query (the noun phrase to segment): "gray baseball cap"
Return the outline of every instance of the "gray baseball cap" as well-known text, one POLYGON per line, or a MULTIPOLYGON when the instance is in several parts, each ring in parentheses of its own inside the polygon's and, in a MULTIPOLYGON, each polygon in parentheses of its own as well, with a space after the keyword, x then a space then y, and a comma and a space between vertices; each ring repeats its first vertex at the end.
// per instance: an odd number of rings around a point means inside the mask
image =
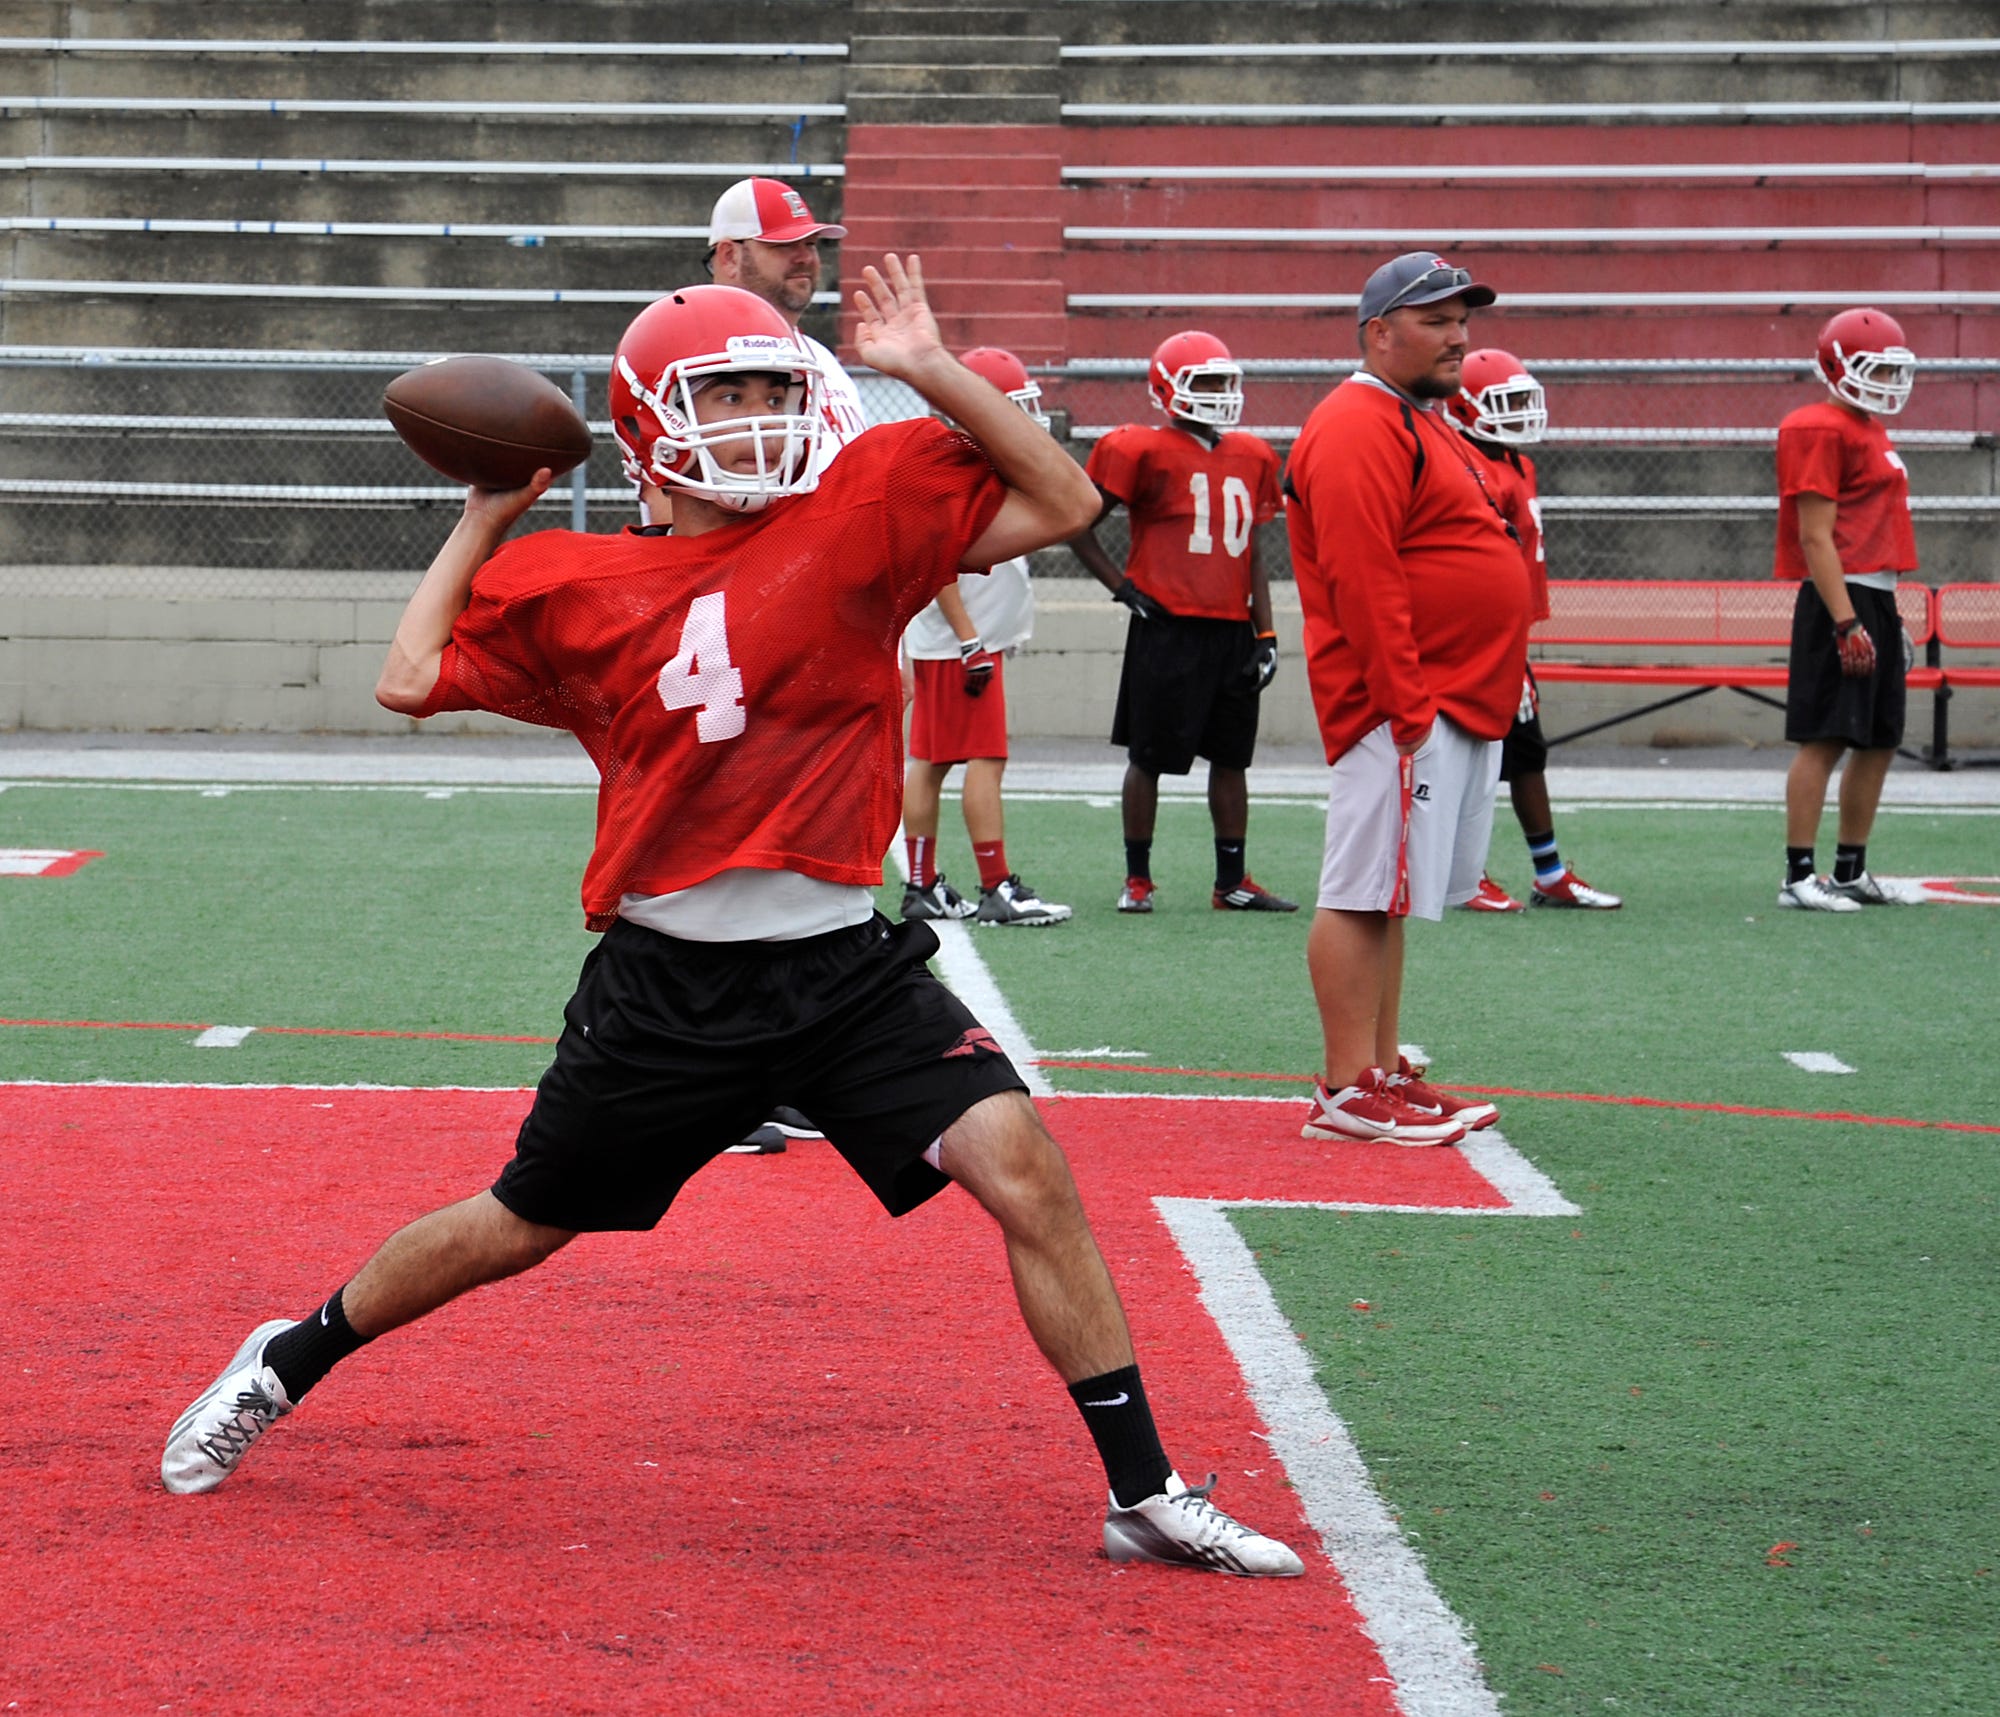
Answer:
POLYGON ((1416 251, 1404 254, 1381 266, 1370 276, 1361 293, 1358 308, 1358 321, 1363 323, 1396 309, 1427 304, 1462 296, 1470 309, 1492 305, 1498 296, 1491 287, 1474 281, 1470 273, 1431 251, 1416 251))

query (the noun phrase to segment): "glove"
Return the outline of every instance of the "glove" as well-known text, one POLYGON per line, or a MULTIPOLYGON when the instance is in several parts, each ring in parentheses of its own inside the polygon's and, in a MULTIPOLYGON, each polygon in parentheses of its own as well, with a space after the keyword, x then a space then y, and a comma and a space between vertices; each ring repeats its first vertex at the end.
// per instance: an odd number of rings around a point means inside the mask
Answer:
POLYGON ((1847 620, 1837 623, 1834 630, 1843 676, 1856 678, 1866 678, 1873 674, 1877 660, 1874 642, 1858 616, 1850 616, 1847 620))
POLYGON ((1141 591, 1127 575, 1112 593, 1113 600, 1128 607, 1135 616, 1142 620, 1151 620, 1163 617, 1166 611, 1154 600, 1141 591))
POLYGON ((996 665, 995 656, 986 651, 981 638, 975 637, 960 641, 959 648, 964 678, 963 689, 967 696, 976 698, 981 696, 992 682, 996 665))
POLYGON ((1275 633, 1260 633, 1257 637, 1253 654, 1243 670, 1243 677, 1253 682, 1259 693, 1270 685, 1276 674, 1278 662, 1278 649, 1275 633))

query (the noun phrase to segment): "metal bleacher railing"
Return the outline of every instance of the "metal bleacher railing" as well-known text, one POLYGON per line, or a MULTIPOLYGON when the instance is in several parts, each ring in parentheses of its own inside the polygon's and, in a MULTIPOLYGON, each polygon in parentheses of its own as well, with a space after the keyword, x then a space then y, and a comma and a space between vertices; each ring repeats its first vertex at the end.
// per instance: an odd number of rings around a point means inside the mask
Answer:
MULTIPOLYGON (((109 588, 198 598, 235 589, 229 569, 258 569, 267 594, 329 595, 328 574, 420 568, 448 528, 463 492, 419 465, 389 430, 378 403, 387 379, 435 354, 101 350, 0 347, 0 577, 12 595, 81 595, 116 568, 109 588)), ((1765 577, 1775 508, 1769 458, 1780 416, 1814 397, 1807 365, 1780 360, 1538 361, 1555 425, 1537 455, 1552 572, 1563 578, 1765 577), (1704 564, 1688 567, 1687 541, 1699 540, 1704 564)), ((2000 384, 2000 358, 1927 361, 1910 416, 1894 432, 1909 463, 1926 580, 1936 583, 2000 578, 1992 528, 2000 516, 2000 448, 1972 427, 1975 396, 2000 384)), ((557 379, 593 421, 598 451, 540 505, 538 523, 611 531, 633 516, 605 419, 606 356, 527 355, 521 360, 557 379)), ((1151 419, 1139 360, 1078 360, 1040 372, 1050 403, 1079 458, 1112 425, 1151 419)), ((1284 450, 1316 400, 1353 367, 1339 360, 1246 361, 1247 427, 1284 450)), ((856 377, 873 413, 885 421, 922 409, 902 385, 864 371, 856 377)), ((1282 521, 1261 537, 1274 577, 1290 577, 1282 521)), ((1101 528, 1107 548, 1122 553, 1122 513, 1101 528)))

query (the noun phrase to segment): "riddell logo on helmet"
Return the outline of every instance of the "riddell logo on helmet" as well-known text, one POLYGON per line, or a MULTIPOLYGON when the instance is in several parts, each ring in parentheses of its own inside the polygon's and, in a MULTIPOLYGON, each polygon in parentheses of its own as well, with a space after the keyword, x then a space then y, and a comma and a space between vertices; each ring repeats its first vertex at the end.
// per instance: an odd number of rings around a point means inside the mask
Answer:
POLYGON ((784 355, 795 359, 798 355, 798 347, 790 339, 775 335, 741 335, 729 337, 726 343, 726 353, 730 358, 784 355))

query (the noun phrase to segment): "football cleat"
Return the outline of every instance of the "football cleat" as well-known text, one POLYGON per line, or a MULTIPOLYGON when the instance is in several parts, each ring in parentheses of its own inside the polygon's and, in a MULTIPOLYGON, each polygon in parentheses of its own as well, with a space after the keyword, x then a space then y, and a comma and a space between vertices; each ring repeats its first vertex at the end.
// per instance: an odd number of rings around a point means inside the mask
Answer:
POLYGON ((974 916, 978 909, 977 904, 962 898, 940 872, 929 885, 906 884, 900 915, 905 920, 960 920, 974 916))
POLYGON ((1462 910, 1493 913, 1514 913, 1524 910, 1522 903, 1509 896, 1503 888, 1482 873, 1477 889, 1472 897, 1463 903, 1462 910))
POLYGON ((1148 914, 1154 911, 1153 898, 1156 891, 1154 882, 1148 877, 1128 876, 1117 904, 1117 910, 1121 913, 1136 914, 1148 914))
POLYGON ((1345 1139, 1415 1146, 1454 1145, 1465 1139, 1469 1127, 1456 1118, 1412 1106, 1390 1087, 1380 1069, 1368 1068, 1353 1085, 1334 1093, 1322 1082, 1317 1082, 1312 1108, 1300 1134, 1307 1139, 1345 1139))
POLYGON ((1862 910, 1861 902, 1836 891, 1829 880, 1810 874, 1802 878, 1785 883, 1778 892, 1777 904, 1781 907, 1830 912, 1857 912, 1862 910))
POLYGON ((1246 874, 1238 885, 1229 890, 1217 889, 1212 893, 1212 907, 1217 910, 1286 913, 1298 911, 1297 903, 1285 899, 1265 889, 1246 874))
POLYGON ((1494 1104, 1480 1100, 1456 1097, 1427 1083, 1419 1069, 1413 1067, 1406 1057, 1399 1057, 1398 1072, 1387 1076, 1385 1082, 1391 1093, 1410 1106, 1461 1124, 1472 1132, 1494 1125, 1500 1113, 1494 1104))
POLYGON ((278 1319, 259 1325, 247 1338, 219 1377, 185 1410, 172 1427, 162 1456, 161 1474, 166 1490, 178 1495, 211 1491, 229 1477, 251 1445, 273 1424, 294 1408, 276 1374, 262 1362, 265 1349, 275 1335, 294 1326, 294 1320, 278 1319))
POLYGON ((1845 882, 1827 878, 1826 885, 1835 895, 1862 906, 1903 904, 1902 899, 1886 890, 1865 867, 1853 880, 1845 882))
POLYGON ((1287 1546, 1253 1530, 1219 1510, 1209 1499, 1215 1480, 1213 1473, 1203 1485, 1187 1488, 1177 1474, 1170 1474, 1164 1491, 1125 1509, 1112 1496, 1102 1532, 1106 1556, 1115 1563, 1150 1562, 1250 1577, 1296 1577, 1304 1573, 1303 1561, 1287 1546))
POLYGON ((786 1131, 775 1121, 768 1121, 756 1128, 737 1144, 727 1147, 724 1154, 782 1154, 788 1149, 786 1131))
POLYGON ((977 909, 977 923, 986 924, 1043 926, 1064 922, 1072 916, 1072 907, 1044 901, 1016 875, 1010 875, 983 893, 977 909))
POLYGON ((1572 908, 1614 910, 1622 907, 1622 897, 1592 888, 1577 875, 1572 867, 1566 866, 1553 882, 1546 884, 1537 879, 1532 886, 1528 904, 1537 907, 1572 908))

